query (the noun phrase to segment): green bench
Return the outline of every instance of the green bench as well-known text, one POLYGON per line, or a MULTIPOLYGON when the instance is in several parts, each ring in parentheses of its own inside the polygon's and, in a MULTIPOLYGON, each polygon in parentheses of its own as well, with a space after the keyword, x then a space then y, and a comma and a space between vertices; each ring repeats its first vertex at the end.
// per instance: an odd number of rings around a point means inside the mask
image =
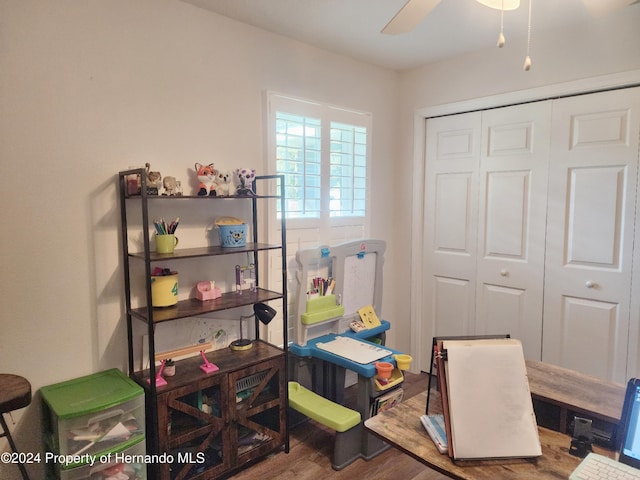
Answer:
POLYGON ((332 466, 336 471, 345 467, 361 456, 361 417, 360 413, 332 401, 315 393, 296 382, 290 381, 288 385, 289 401, 289 406, 300 413, 329 428, 333 429, 336 433, 332 458, 332 466))

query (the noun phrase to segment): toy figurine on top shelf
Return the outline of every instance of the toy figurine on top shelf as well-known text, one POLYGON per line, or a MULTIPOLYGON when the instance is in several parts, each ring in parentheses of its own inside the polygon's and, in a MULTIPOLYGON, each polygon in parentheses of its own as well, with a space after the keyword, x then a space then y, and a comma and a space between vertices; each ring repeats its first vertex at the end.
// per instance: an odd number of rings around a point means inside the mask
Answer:
POLYGON ((230 187, 233 181, 232 175, 230 171, 224 170, 218 170, 216 178, 215 190, 216 196, 230 196, 230 187))
POLYGON ((162 178, 161 173, 157 171, 151 171, 150 163, 147 162, 145 165, 146 169, 147 185, 147 195, 158 195, 158 191, 162 184, 161 182, 162 178))
POLYGON ((236 196, 253 196, 255 195, 252 189, 252 184, 255 177, 255 169, 243 168, 239 168, 234 171, 238 179, 238 185, 236 189, 236 196))
POLYGON ((254 196, 252 185, 256 175, 255 169, 245 168, 238 168, 233 171, 217 170, 213 163, 206 165, 195 163, 195 170, 199 181, 197 195, 200 196, 228 196, 232 195, 232 187, 235 183, 235 196, 254 196))
POLYGON ((207 165, 203 165, 199 163, 195 163, 195 169, 197 173, 197 178, 199 182, 197 196, 216 196, 216 176, 218 172, 215 168, 213 163, 207 165))
POLYGON ((163 180, 163 185, 164 189, 163 196, 181 196, 182 194, 181 182, 176 179, 175 177, 171 176, 165 176, 163 180))

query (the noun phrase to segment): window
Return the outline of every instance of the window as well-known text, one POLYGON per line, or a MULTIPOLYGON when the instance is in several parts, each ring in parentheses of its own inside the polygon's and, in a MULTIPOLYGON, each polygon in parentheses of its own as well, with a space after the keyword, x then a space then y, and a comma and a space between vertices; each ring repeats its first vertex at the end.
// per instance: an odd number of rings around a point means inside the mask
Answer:
POLYGON ((281 112, 275 112, 276 118, 276 173, 285 175, 285 191, 287 218, 320 218, 321 206, 321 119, 313 118, 281 112))
POLYGON ((370 115, 308 101, 272 94, 270 98, 270 109, 273 126, 273 145, 275 172, 285 176, 286 213, 288 220, 306 220, 308 224, 317 223, 329 226, 348 223, 366 226, 368 183, 368 165, 370 146, 370 115))
POLYGON ((335 122, 331 122, 330 139, 330 161, 329 194, 330 201, 329 210, 330 216, 340 217, 345 216, 351 216, 364 217, 366 213, 367 148, 367 128, 358 126, 335 122))

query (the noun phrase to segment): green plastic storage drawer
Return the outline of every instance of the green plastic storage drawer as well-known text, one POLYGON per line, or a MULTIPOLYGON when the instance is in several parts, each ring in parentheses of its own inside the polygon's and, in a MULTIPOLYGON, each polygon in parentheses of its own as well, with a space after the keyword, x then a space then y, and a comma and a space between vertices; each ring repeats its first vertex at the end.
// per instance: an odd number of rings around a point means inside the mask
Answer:
POLYGON ((140 462, 145 459, 146 451, 146 441, 142 439, 136 443, 123 450, 117 449, 99 457, 93 465, 88 464, 64 470, 55 467, 48 463, 47 470, 46 480, 98 480, 117 479, 138 480, 147 480, 147 469, 146 464, 140 462))
MULTIPOLYGON (((43 440, 46 450, 62 455, 98 455, 137 443, 138 439, 145 439, 145 409, 144 390, 116 368, 94 374, 41 388, 43 402, 42 415, 43 440)), ((73 465, 66 465, 61 468, 68 468, 73 465)))

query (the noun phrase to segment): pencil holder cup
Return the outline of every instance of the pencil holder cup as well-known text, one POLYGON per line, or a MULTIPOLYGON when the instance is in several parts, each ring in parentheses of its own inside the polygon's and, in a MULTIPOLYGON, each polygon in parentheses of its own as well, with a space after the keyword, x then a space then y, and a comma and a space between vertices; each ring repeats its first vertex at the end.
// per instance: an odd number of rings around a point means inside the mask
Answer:
POLYGON ((166 234, 162 235, 156 234, 155 238, 156 244, 156 252, 166 254, 174 253, 175 248, 178 244, 179 240, 174 234, 166 234))
POLYGON ((404 354, 396 354, 394 356, 397 366, 400 370, 407 370, 409 369, 411 364, 412 358, 410 355, 404 354))
POLYGON ((391 363, 387 362, 375 362, 375 366, 377 371, 377 376, 381 379, 385 380, 390 378, 392 374, 394 367, 391 363))

